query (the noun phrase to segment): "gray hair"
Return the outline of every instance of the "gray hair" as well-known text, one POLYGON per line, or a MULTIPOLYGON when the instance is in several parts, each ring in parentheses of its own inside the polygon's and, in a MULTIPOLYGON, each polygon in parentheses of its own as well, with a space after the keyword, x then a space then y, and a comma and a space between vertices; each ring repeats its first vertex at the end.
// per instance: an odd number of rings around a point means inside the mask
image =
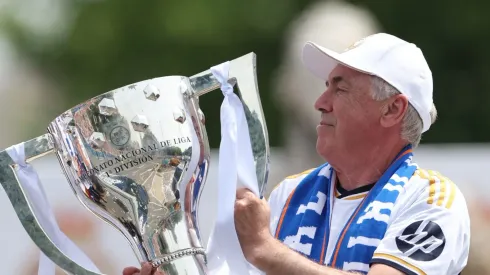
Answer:
MULTIPOLYGON (((422 134, 423 126, 422 120, 419 115, 415 108, 410 104, 409 105, 405 115, 403 121, 401 133, 401 138, 405 140, 411 144, 414 148, 418 146, 420 142, 422 134)), ((373 99, 378 101, 383 100, 400 93, 396 88, 382 79, 376 76, 371 76, 371 85, 373 95, 373 99)), ((430 111, 431 123, 432 124, 436 121, 437 115, 437 111, 434 103, 430 111)))

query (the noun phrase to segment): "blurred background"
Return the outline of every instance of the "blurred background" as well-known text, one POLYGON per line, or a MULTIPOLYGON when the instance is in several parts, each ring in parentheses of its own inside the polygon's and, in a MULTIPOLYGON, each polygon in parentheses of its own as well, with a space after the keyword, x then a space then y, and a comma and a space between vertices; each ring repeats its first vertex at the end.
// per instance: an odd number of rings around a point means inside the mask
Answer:
MULTIPOLYGON (((143 80, 168 75, 191 75, 250 52, 256 52, 259 85, 272 151, 269 190, 284 177, 318 165, 321 161, 315 152, 317 113, 313 108, 314 99, 323 91, 324 84, 307 73, 300 61, 301 47, 305 41, 312 40, 339 51, 361 38, 376 32, 388 32, 418 45, 423 51, 433 72, 434 84, 434 100, 439 112, 439 119, 423 137, 421 146, 416 150, 415 159, 422 167, 439 171, 453 180, 465 194, 470 209, 472 222, 472 246, 468 266, 463 274, 490 274, 488 236, 490 225, 490 178, 484 173, 490 166, 490 54, 488 47, 490 40, 490 2, 471 0, 426 1, 422 0, 402 1, 354 1, 340 0, 320 1, 266 0, 233 1, 213 0, 202 1, 54 0, 0 0, 0 149, 4 148, 44 133, 49 122, 62 112, 83 101, 110 90, 143 80)), ((124 238, 114 229, 89 214, 80 204, 71 191, 54 156, 34 162, 63 231, 79 245, 106 274, 121 274, 123 267, 138 264, 124 238)), ((38 250, 20 225, 5 193, 0 190, 0 258, 1 274, 35 275, 37 270, 38 250)), ((213 164, 202 200, 203 213, 211 213, 215 209, 216 153, 220 141, 219 108, 223 95, 218 91, 201 98, 201 107, 206 115, 207 130, 213 151, 213 164)), ((200 217, 208 224, 213 221, 211 215, 200 217)), ((210 232, 203 228, 203 236, 210 232)))

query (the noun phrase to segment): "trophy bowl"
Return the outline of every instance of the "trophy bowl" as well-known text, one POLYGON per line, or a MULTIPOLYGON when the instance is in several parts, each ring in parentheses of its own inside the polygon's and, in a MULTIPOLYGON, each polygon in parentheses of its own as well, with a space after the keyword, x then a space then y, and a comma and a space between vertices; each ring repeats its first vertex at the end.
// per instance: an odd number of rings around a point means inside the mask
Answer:
MULTIPOLYGON (((191 77, 179 76, 168 76, 142 81, 113 90, 90 99, 61 114, 49 124, 46 134, 23 143, 26 163, 49 153, 56 154, 62 169, 77 198, 88 210, 120 231, 126 238, 140 262, 150 262, 166 274, 206 274, 206 257, 199 229, 198 214, 201 193, 205 185, 208 168, 210 164, 210 149, 205 127, 205 117, 199 106, 199 97, 221 86, 211 72, 207 70, 191 77)), ((267 181, 269 152, 267 131, 257 86, 255 54, 251 53, 230 61, 229 83, 233 85, 243 103, 250 135, 258 184, 261 195, 267 181)), ((43 253, 69 274, 98 274, 86 269, 70 258, 49 238, 37 217, 42 214, 42 209, 33 204, 28 193, 16 177, 15 163, 5 150, 0 155, 0 180, 24 228, 43 253)))

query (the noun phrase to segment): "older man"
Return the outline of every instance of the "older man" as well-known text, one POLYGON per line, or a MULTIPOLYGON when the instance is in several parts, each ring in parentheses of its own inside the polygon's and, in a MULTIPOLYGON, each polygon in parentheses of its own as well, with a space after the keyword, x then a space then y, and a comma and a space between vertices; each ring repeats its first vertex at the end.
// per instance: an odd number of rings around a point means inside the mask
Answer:
POLYGON ((391 35, 380 33, 362 39, 341 53, 336 53, 311 42, 304 45, 303 58, 305 66, 315 75, 326 82, 326 91, 316 100, 315 107, 320 114, 317 130, 317 152, 327 162, 314 169, 287 178, 272 192, 268 203, 259 199, 247 190, 238 190, 235 208, 235 224, 244 255, 255 266, 268 274, 349 274, 356 273, 377 275, 420 274, 459 274, 466 265, 469 251, 470 223, 465 199, 457 187, 447 178, 437 172, 419 168, 412 159, 412 149, 418 145, 422 134, 429 129, 436 117, 432 94, 433 85, 431 72, 421 50, 413 44, 391 35))
MULTIPOLYGON (((382 275, 417 274, 459 274, 467 263, 470 237, 470 223, 465 199, 457 187, 447 178, 435 171, 421 169, 412 160, 412 149, 418 145, 422 134, 429 129, 437 116, 432 97, 432 76, 421 50, 414 45, 391 35, 379 33, 366 38, 354 44, 340 55, 311 42, 304 46, 303 59, 306 66, 313 74, 326 81, 326 91, 316 100, 315 107, 321 114, 317 128, 317 153, 328 162, 316 168, 287 178, 274 189, 267 203, 246 189, 238 190, 235 206, 235 225, 242 249, 248 261, 267 274, 363 274, 382 275)), ((124 274, 158 274, 147 264, 140 269, 134 267, 125 269, 124 274)))

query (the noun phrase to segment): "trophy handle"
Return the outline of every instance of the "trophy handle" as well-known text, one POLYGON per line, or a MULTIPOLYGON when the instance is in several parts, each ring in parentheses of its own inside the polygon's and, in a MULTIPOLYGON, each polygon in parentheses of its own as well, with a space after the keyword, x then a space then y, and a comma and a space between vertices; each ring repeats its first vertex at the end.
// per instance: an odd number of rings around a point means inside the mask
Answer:
MULTIPOLYGON (((228 82, 237 88, 238 95, 242 102, 246 116, 255 165, 258 186, 260 196, 262 196, 268 180, 270 152, 267 129, 261 103, 256 72, 256 57, 255 53, 250 53, 236 59, 230 61, 229 79, 228 82)), ((194 91, 194 96, 198 97, 207 93, 213 90, 219 89, 221 85, 213 75, 210 69, 190 77, 190 83, 194 91)))
MULTIPOLYGON (((53 241, 48 236, 43 229, 38 219, 34 213, 30 202, 26 193, 17 177, 14 169, 16 165, 6 150, 0 152, 0 182, 6 193, 22 225, 35 244, 39 247, 42 252, 58 266, 70 274, 85 275, 103 275, 101 274, 92 272, 79 265, 62 252, 53 241)), ((28 163, 36 159, 44 156, 55 151, 55 146, 53 137, 49 134, 45 134, 41 136, 28 141, 24 143, 26 162, 28 163)))

